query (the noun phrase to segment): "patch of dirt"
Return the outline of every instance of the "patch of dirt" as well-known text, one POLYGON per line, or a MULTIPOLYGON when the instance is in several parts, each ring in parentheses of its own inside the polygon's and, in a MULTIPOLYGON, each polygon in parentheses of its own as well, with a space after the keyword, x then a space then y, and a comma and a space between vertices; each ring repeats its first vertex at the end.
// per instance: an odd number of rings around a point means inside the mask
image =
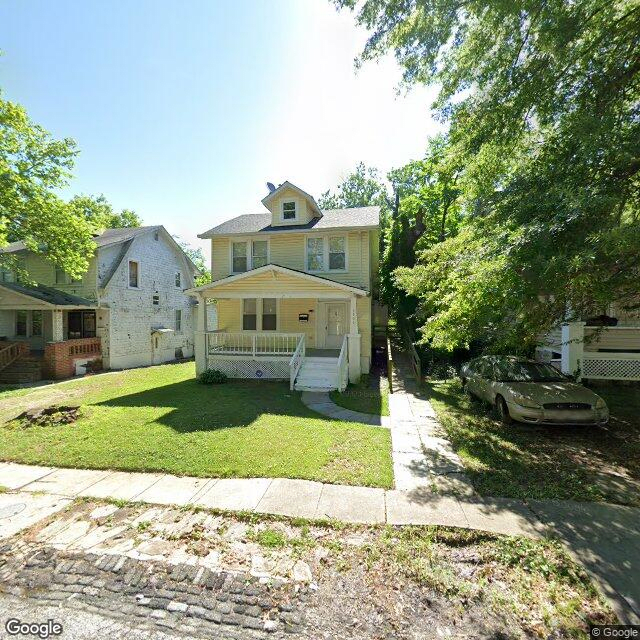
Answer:
POLYGON ((43 408, 36 408, 30 409, 17 416, 15 423, 22 427, 31 427, 35 426, 48 427, 74 423, 81 415, 81 409, 77 406, 53 405, 43 408))

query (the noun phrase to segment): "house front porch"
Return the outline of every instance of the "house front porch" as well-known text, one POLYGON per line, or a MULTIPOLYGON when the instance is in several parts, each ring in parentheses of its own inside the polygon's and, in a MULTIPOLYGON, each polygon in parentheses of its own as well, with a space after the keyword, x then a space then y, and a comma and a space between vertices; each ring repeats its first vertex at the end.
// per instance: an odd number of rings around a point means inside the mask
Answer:
POLYGON ((366 291, 316 276, 273 265, 268 265, 255 270, 227 278, 190 291, 198 297, 198 324, 196 334, 196 363, 198 373, 206 369, 217 369, 234 378, 288 379, 292 389, 309 390, 343 390, 350 380, 357 381, 363 371, 369 371, 371 346, 371 300, 366 291), (216 327, 207 326, 207 307, 216 304, 216 327))
POLYGON ((640 325, 631 323, 612 326, 590 326, 585 322, 570 322, 558 327, 541 338, 536 351, 536 359, 552 363, 566 374, 575 375, 580 379, 597 380, 640 381, 640 325))
POLYGON ((97 305, 93 302, 52 288, 39 285, 33 287, 15 283, 0 283, 0 383, 15 383, 35 381, 41 379, 62 379, 86 372, 87 367, 95 367, 102 356, 97 305))

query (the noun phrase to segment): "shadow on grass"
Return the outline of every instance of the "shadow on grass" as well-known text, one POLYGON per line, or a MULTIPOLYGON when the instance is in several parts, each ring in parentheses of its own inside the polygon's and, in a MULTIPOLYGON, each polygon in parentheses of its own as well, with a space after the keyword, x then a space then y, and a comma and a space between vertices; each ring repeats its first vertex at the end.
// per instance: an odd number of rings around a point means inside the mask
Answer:
POLYGON ((163 408, 172 409, 160 416, 154 415, 153 421, 170 427, 180 433, 188 433, 249 426, 263 414, 283 415, 307 419, 314 416, 301 402, 296 393, 290 391, 285 383, 265 381, 235 381, 219 385, 202 385, 193 380, 187 380, 170 384, 97 402, 94 406, 112 407, 163 408))
POLYGON ((615 419, 618 406, 610 404, 614 418, 609 427, 504 425, 494 418, 491 408, 470 398, 462 392, 458 382, 432 382, 426 385, 425 394, 433 403, 441 423, 456 452, 461 456, 477 490, 485 495, 540 499, 551 498, 585 500, 606 500, 636 505, 640 500, 637 490, 637 465, 640 449, 638 425, 615 419))

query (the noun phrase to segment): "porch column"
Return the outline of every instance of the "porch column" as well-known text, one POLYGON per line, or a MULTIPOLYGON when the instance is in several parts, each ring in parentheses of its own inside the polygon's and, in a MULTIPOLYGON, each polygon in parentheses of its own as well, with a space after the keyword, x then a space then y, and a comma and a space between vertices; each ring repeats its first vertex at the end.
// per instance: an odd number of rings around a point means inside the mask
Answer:
POLYGON ((584 330, 585 322, 570 322, 562 325, 562 346, 561 351, 562 357, 561 364, 562 372, 569 375, 579 374, 583 356, 583 350, 584 330))
POLYGON ((350 300, 350 327, 348 337, 349 382, 354 383, 358 383, 361 373, 360 357, 361 347, 360 343, 361 337, 358 330, 357 315, 357 299, 353 295, 350 300))
POLYGON ((56 309, 52 310, 52 342, 60 342, 64 341, 64 332, 63 315, 63 311, 56 309))
POLYGON ((196 325, 194 333, 194 342, 196 369, 196 375, 198 375, 207 369, 206 339, 207 321, 207 308, 206 297, 202 294, 198 294, 198 303, 196 311, 196 325))

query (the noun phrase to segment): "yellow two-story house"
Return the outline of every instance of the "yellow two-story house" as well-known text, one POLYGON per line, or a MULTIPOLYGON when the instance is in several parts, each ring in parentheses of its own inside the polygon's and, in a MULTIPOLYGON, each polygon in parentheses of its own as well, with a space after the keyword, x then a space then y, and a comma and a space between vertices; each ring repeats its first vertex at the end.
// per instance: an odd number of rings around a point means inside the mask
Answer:
POLYGON ((197 373, 214 368, 237 378, 289 379, 292 388, 307 390, 345 389, 348 381, 355 381, 370 368, 372 344, 372 290, 378 270, 379 206, 322 211, 311 195, 288 181, 276 188, 270 185, 270 193, 261 201, 269 212, 235 217, 198 236, 211 240, 212 283, 187 291, 198 297, 195 349, 197 373), (207 305, 216 304, 217 314, 208 313, 207 305), (208 326, 207 318, 216 318, 216 326, 208 326))

